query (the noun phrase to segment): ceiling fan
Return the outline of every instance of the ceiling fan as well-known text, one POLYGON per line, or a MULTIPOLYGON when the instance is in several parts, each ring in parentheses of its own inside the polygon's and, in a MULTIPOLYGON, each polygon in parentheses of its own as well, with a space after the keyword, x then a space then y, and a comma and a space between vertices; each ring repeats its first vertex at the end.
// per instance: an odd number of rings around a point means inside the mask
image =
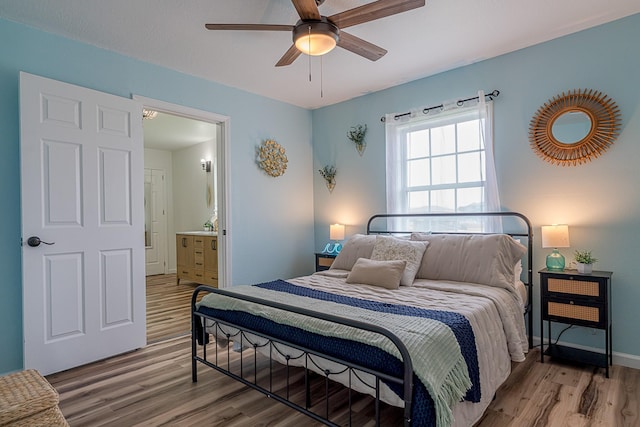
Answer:
POLYGON ((380 59, 387 53, 385 49, 343 31, 342 29, 386 17, 424 6, 426 0, 379 0, 342 12, 327 17, 320 15, 318 8, 325 0, 291 0, 301 20, 294 25, 260 24, 206 24, 205 27, 210 30, 244 30, 267 31, 291 31, 294 43, 277 62, 276 66, 284 66, 292 64, 301 53, 317 56, 326 54, 333 49, 336 45, 347 50, 373 61, 380 59))

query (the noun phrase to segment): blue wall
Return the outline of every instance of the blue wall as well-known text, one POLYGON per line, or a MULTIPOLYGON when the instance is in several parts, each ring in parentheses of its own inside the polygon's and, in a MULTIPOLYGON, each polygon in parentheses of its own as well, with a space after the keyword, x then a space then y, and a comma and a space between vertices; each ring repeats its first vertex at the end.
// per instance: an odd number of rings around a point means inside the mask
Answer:
POLYGON ((310 273, 313 269, 313 199, 309 190, 313 184, 311 129, 311 113, 307 110, 139 61, 117 54, 0 19, 0 161, 0 263, 3 280, 0 288, 0 373, 22 368, 22 332, 21 237, 19 144, 19 70, 129 98, 134 94, 225 115, 231 117, 230 166, 231 227, 229 236, 232 244, 232 271, 234 284, 290 277, 310 273), (278 178, 270 178, 255 166, 256 148, 265 138, 273 138, 286 148, 289 161, 286 173, 278 178))
MULTIPOLYGON (((501 201, 504 209, 522 212, 532 220, 536 236, 534 272, 544 267, 547 250, 539 246, 540 224, 569 223, 572 247, 561 251, 571 261, 574 249, 591 249, 599 261, 595 269, 613 271, 613 351, 627 354, 640 363, 640 340, 637 311, 640 300, 640 265, 638 261, 640 221, 640 143, 640 50, 640 14, 621 20, 485 61, 313 111, 314 170, 333 162, 337 167, 337 185, 330 195, 317 171, 314 176, 315 238, 317 250, 328 240, 329 224, 337 222, 347 224, 347 236, 364 230, 368 216, 386 211, 385 190, 385 152, 384 127, 379 118, 386 113, 403 112, 413 108, 440 104, 444 100, 466 98, 483 89, 486 93, 498 88, 501 93, 494 103, 495 151, 501 201), (585 165, 574 167, 553 166, 537 157, 528 145, 528 125, 536 110, 548 100, 564 91, 581 88, 601 90, 616 101, 622 113, 622 133, 613 146, 601 157, 585 165), (354 124, 368 124, 367 148, 363 157, 359 157, 353 145, 344 135, 354 124)), ((590 330, 578 329, 567 332, 562 339, 578 344, 603 348, 603 334, 592 335, 590 330)), ((536 286, 536 330, 539 323, 536 286)))
MULTIPOLYGON (((636 328, 636 307, 640 298, 638 250, 640 223, 640 169, 637 165, 640 154, 640 98, 638 41, 640 37, 640 14, 553 41, 311 112, 136 60, 0 19, 0 146, 0 257, 4 280, 0 288, 0 374, 22 367, 22 288, 21 284, 18 72, 24 71, 126 97, 134 94, 231 116, 231 231, 234 283, 247 283, 309 273, 313 267, 313 249, 320 250, 328 239, 329 223, 347 223, 347 235, 363 231, 368 216, 385 210, 384 127, 379 119, 385 113, 438 104, 443 100, 473 95, 478 89, 502 91, 494 106, 496 162, 503 208, 523 212, 533 221, 538 243, 541 224, 569 223, 572 247, 563 251, 568 259, 575 248, 590 248, 600 260, 597 269, 614 271, 613 290, 614 350, 640 360, 640 341, 636 328), (527 140, 529 121, 539 106, 557 94, 573 88, 591 88, 603 91, 617 102, 623 115, 623 130, 618 140, 603 156, 586 165, 567 168, 553 166, 537 158, 527 140), (255 167, 255 148, 264 138, 274 138, 286 148, 289 162, 286 174, 276 179, 267 177, 255 167), (369 127, 366 152, 361 158, 345 135, 351 125, 364 123, 369 127), (337 186, 330 195, 317 170, 330 162, 338 167, 337 186)), ((580 344, 602 347, 602 335, 592 336, 588 330, 568 331, 562 338, 580 344)), ((535 269, 542 268, 547 250, 536 246, 535 269)))

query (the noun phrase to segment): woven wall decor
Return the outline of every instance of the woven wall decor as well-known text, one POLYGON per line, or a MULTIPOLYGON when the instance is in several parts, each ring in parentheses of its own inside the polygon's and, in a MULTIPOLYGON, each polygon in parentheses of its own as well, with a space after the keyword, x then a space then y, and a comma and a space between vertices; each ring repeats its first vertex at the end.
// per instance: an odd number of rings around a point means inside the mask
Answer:
POLYGON ((258 147, 257 160, 258 166, 267 174, 273 177, 277 177, 283 175, 287 167, 288 160, 284 148, 274 140, 266 140, 258 147))
POLYGON ((600 91, 586 89, 569 91, 553 98, 539 108, 530 123, 529 138, 531 147, 542 159, 556 165, 571 166, 586 163, 599 156, 613 144, 620 131, 620 112, 615 102, 600 91), (578 125, 582 126, 582 130, 577 132, 577 137, 573 138, 569 137, 565 138, 561 128, 574 126, 574 130, 578 125))

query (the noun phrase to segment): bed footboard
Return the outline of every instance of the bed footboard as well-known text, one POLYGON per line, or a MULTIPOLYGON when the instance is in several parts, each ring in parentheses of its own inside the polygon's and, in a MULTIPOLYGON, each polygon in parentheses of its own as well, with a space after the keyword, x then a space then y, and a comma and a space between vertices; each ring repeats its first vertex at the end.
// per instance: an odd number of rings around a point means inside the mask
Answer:
POLYGON ((332 315, 234 293, 206 286, 198 286, 193 293, 191 302, 192 320, 192 381, 197 383, 197 362, 206 365, 326 425, 337 426, 331 419, 329 385, 331 378, 339 374, 348 376, 347 397, 348 426, 352 424, 352 379, 368 386, 375 401, 375 423, 380 427, 381 382, 398 384, 403 391, 403 421, 405 426, 411 425, 411 418, 414 372, 408 350, 398 337, 389 331, 378 326, 332 315), (196 304, 201 292, 214 293, 340 324, 379 334, 389 339, 397 348, 403 363, 403 376, 393 376, 362 365, 337 358, 318 348, 308 348, 291 342, 285 337, 279 337, 226 321, 198 311, 196 304), (300 374, 291 379, 289 361, 294 358, 303 364, 304 398, 293 398, 290 386, 293 381, 300 381, 300 374), (324 405, 312 402, 311 378, 315 374, 310 371, 320 372, 324 379, 324 405), (275 359, 285 360, 285 384, 275 385, 273 376, 275 359), (254 352, 247 357, 241 355, 238 363, 231 363, 229 340, 234 342, 234 350, 254 352), (317 361, 330 361, 342 367, 338 370, 323 369, 317 361), (362 378, 362 373, 374 378, 373 384, 366 383, 362 378), (259 368, 265 368, 269 373, 259 372, 259 368), (209 344, 209 333, 215 340, 209 344), (297 352, 292 355, 291 348, 297 352))

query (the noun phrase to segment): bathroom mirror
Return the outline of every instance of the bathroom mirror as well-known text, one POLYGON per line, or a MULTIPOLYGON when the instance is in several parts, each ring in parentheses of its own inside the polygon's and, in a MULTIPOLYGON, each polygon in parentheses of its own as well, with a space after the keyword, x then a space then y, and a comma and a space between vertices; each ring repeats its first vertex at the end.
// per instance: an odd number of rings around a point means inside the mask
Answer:
POLYGON ((573 90, 555 97, 539 108, 530 123, 529 138, 531 146, 540 157, 549 162, 564 166, 570 166, 585 163, 602 154, 617 138, 620 128, 620 115, 618 107, 613 100, 600 92, 592 90, 573 90))

